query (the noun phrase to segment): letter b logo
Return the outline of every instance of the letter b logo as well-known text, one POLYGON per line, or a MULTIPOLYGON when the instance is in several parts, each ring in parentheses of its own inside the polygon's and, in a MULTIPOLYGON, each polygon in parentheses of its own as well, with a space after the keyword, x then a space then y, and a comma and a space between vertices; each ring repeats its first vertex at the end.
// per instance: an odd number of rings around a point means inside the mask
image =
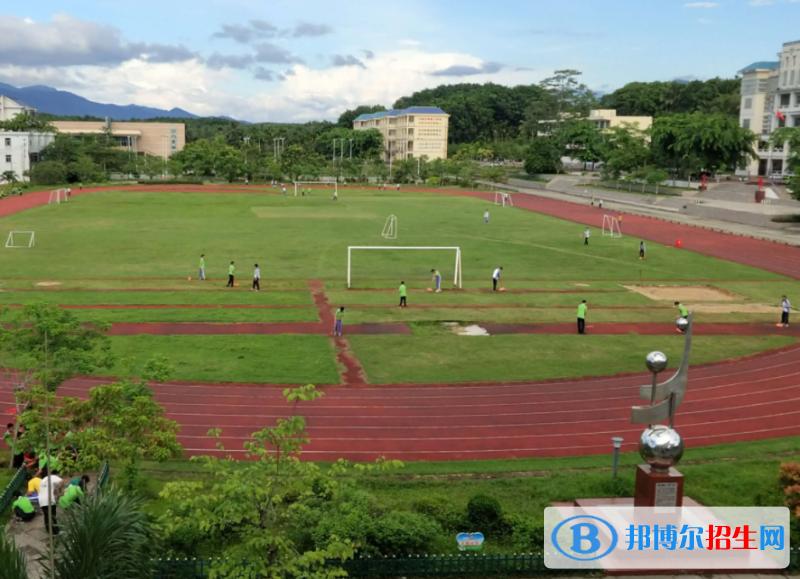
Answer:
POLYGON ((597 552, 601 548, 601 543, 598 538, 599 530, 595 524, 585 522, 576 524, 570 527, 572 534, 572 541, 571 550, 576 553, 585 555, 597 552))

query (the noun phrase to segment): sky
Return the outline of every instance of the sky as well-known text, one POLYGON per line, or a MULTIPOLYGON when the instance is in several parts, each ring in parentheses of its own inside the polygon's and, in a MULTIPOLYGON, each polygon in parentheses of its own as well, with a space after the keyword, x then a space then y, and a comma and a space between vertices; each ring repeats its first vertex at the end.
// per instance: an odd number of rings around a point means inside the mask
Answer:
POLYGON ((596 91, 609 92, 629 82, 734 76, 738 70, 755 61, 776 60, 782 43, 800 40, 800 0, 727 0, 703 2, 672 0, 407 0, 396 2, 357 0, 92 0, 40 0, 34 3, 6 3, 0 9, 0 80, 19 87, 40 84, 74 92, 97 102, 184 109, 200 116, 223 115, 254 122, 302 122, 310 120, 335 120, 344 110, 368 103, 390 107, 397 98, 440 84, 493 82, 509 86, 537 83, 561 68, 582 70, 584 83, 596 91))

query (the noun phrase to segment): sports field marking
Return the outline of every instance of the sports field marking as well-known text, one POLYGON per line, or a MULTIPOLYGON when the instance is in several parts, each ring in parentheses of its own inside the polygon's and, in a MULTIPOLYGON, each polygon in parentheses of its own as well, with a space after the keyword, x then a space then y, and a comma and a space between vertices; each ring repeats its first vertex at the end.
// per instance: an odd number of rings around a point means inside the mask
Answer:
POLYGON ((325 210, 311 211, 306 208, 301 208, 253 207, 252 210, 255 215, 260 218, 275 219, 365 219, 369 220, 381 218, 377 214, 350 212, 333 209, 329 211, 325 210))

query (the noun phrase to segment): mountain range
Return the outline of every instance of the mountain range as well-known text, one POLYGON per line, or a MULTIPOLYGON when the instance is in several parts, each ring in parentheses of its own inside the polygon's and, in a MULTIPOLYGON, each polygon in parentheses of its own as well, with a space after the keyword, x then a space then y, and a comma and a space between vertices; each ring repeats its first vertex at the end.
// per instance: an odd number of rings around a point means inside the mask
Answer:
POLYGON ((126 105, 122 106, 95 102, 70 92, 56 89, 48 86, 38 85, 19 88, 5 83, 0 82, 0 95, 4 95, 20 103, 35 109, 39 112, 62 116, 90 116, 120 121, 135 119, 150 119, 158 117, 183 118, 191 119, 200 117, 179 108, 167 110, 136 105, 126 105))

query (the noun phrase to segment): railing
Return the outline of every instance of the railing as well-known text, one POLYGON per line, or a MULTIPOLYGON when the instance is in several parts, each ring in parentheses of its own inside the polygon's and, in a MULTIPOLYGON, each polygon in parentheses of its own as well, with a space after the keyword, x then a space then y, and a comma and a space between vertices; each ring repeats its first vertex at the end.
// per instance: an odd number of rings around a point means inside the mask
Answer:
POLYGON ((109 462, 105 461, 100 473, 98 476, 95 491, 96 495, 107 482, 109 477, 109 462))
POLYGON ((21 486, 25 480, 26 476, 26 469, 21 466, 0 496, 0 516, 2 516, 12 503, 14 499, 14 494, 21 486))
MULTIPOLYGON (((491 576, 502 577, 522 576, 527 577, 565 575, 574 575, 582 573, 571 570, 556 570, 545 567, 543 554, 527 554, 523 555, 430 556, 402 558, 360 558, 343 562, 335 560, 328 561, 329 566, 340 567, 346 571, 349 577, 357 579, 391 579, 407 577, 415 578, 424 577, 436 578, 485 577, 491 576)), ((156 579, 205 579, 217 560, 209 559, 162 559, 157 562, 156 579)), ((790 563, 787 571, 800 570, 800 550, 792 550, 790 554, 790 563)))

